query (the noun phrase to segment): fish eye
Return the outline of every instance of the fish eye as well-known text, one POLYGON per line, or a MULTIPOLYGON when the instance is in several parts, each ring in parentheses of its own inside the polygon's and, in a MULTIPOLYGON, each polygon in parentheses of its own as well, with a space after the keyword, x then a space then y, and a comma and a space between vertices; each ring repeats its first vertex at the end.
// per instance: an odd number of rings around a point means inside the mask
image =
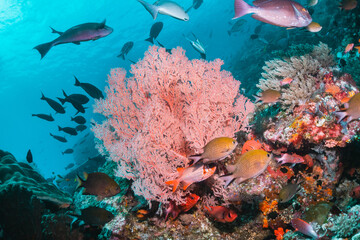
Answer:
POLYGON ((236 142, 234 139, 232 143, 235 144, 236 142))
POLYGON ((271 154, 267 153, 267 157, 270 157, 270 155, 271 154))

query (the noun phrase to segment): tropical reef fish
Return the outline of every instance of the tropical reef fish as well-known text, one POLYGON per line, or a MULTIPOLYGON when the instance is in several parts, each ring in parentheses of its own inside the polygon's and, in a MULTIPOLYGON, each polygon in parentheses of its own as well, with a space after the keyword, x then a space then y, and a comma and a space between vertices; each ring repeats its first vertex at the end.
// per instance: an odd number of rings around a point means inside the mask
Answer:
POLYGON ((86 96, 82 94, 75 94, 67 95, 64 90, 62 90, 65 98, 58 98, 60 102, 61 102, 63 106, 65 102, 71 102, 69 103, 76 102, 80 104, 85 104, 89 102, 89 98, 86 96))
POLYGON ((49 98, 45 97, 43 93, 42 94, 41 100, 45 100, 56 112, 57 113, 61 113, 61 114, 65 113, 65 109, 57 102, 49 98))
POLYGON ((356 8, 357 5, 357 1, 355 0, 342 0, 340 3, 340 8, 344 10, 351 10, 355 8, 356 8))
POLYGON ((69 134, 74 136, 78 134, 75 128, 70 127, 66 127, 62 128, 63 127, 58 126, 58 130, 61 131, 62 131, 69 134))
POLYGON ((75 86, 80 86, 87 93, 92 97, 96 99, 104 98, 104 97, 102 93, 98 88, 93 85, 89 83, 80 83, 78 79, 74 75, 75 79, 75 86))
POLYGON ((28 163, 32 163, 33 162, 33 158, 30 148, 27 153, 26 159, 28 163))
POLYGON ((291 222, 292 225, 295 230, 308 236, 317 239, 319 237, 310 224, 299 218, 295 218, 297 219, 293 219, 291 222))
POLYGON ((120 192, 120 188, 118 184, 111 178, 106 174, 101 172, 96 172, 92 173, 89 174, 85 173, 84 174, 85 178, 84 180, 77 176, 78 185, 77 188, 81 187, 85 187, 84 195, 94 195, 102 197, 111 197, 119 193, 120 192))
POLYGON ((311 7, 315 6, 316 4, 317 6, 318 0, 308 0, 308 4, 307 5, 311 7))
POLYGON ((280 83, 281 86, 284 86, 289 84, 294 80, 292 78, 286 77, 288 78, 284 78, 280 83))
POLYGON ((281 203, 285 203, 291 200, 296 194, 300 189, 300 184, 296 183, 289 183, 280 190, 279 197, 279 202, 281 203))
POLYGON ((349 52, 353 49, 354 45, 354 43, 351 43, 347 45, 344 52, 345 54, 349 52))
POLYGON ((156 19, 158 14, 160 14, 167 15, 179 20, 188 21, 189 19, 189 15, 185 12, 183 8, 176 3, 172 1, 162 0, 155 2, 155 4, 150 4, 142 0, 138 0, 152 16, 154 20, 155 19, 156 19))
POLYGON ((200 53, 201 57, 201 58, 206 59, 206 53, 205 49, 203 45, 200 41, 195 35, 193 32, 192 34, 195 39, 194 41, 190 39, 185 36, 184 36, 190 43, 195 50, 200 53))
POLYGON ((180 182, 183 182, 183 190, 186 190, 191 184, 196 182, 200 182, 210 177, 214 174, 216 170, 216 166, 212 167, 211 168, 205 165, 201 164, 194 164, 186 168, 177 168, 177 172, 179 173, 179 178, 170 181, 164 182, 168 185, 173 185, 173 193, 176 190, 180 182))
POLYGON ((221 206, 208 206, 210 207, 205 206, 210 216, 211 215, 216 221, 224 223, 231 222, 233 222, 237 217, 237 213, 232 210, 228 208, 221 206))
POLYGON ((186 11, 186 13, 190 11, 189 10, 193 9, 191 8, 197 9, 202 5, 203 1, 204 0, 193 0, 193 2, 192 6, 189 7, 186 11))
POLYGON ((130 41, 128 42, 126 42, 123 46, 120 53, 117 57, 121 57, 124 61, 125 59, 125 57, 133 47, 134 46, 134 42, 130 41))
POLYGON ((360 199, 360 186, 356 186, 358 187, 353 188, 350 193, 350 196, 353 198, 360 199))
POLYGON ((50 137, 51 136, 57 140, 61 142, 67 142, 67 140, 63 137, 55 135, 54 135, 50 133, 50 137))
POLYGON ((282 27, 292 28, 301 27, 305 27, 311 23, 312 19, 309 13, 303 6, 298 3, 294 1, 288 0, 257 0, 253 2, 254 6, 251 6, 242 0, 235 0, 235 15, 234 19, 238 18, 250 13, 254 13, 252 17, 260 21, 270 24, 282 27))
POLYGON ((243 153, 250 151, 250 150, 254 150, 261 149, 262 148, 262 144, 258 141, 256 140, 249 140, 245 142, 242 148, 242 150, 241 154, 245 154, 243 153))
POLYGON ((319 23, 315 22, 311 22, 306 28, 309 32, 313 32, 315 33, 321 31, 322 27, 319 23))
POLYGON ((281 156, 281 157, 276 159, 280 165, 287 163, 293 163, 291 164, 299 163, 303 163, 305 161, 303 157, 294 153, 295 154, 290 154, 286 153, 281 156))
POLYGON ((153 24, 150 30, 149 38, 145 39, 145 41, 147 41, 153 44, 154 44, 154 40, 157 38, 161 31, 163 27, 163 22, 157 22, 153 24))
POLYGON ((239 32, 242 28, 242 27, 247 21, 244 19, 240 19, 236 21, 232 26, 230 30, 228 30, 228 34, 230 37, 232 33, 239 32))
POLYGON ((182 212, 186 212, 193 208, 199 200, 200 198, 199 196, 193 193, 192 193, 186 196, 186 202, 184 204, 180 205, 182 212))
POLYGON ((198 155, 193 155, 187 158, 191 159, 189 160, 194 160, 194 163, 196 163, 200 160, 201 160, 205 163, 218 160, 222 160, 224 159, 231 154, 238 144, 237 141, 232 138, 226 137, 220 137, 214 139, 207 143, 203 149, 203 153, 198 155))
POLYGON ((255 103, 262 101, 262 103, 276 103, 279 99, 281 97, 281 93, 278 91, 270 89, 264 90, 266 91, 261 92, 261 96, 254 96, 256 100, 255 99, 255 103))
POLYGON ((81 116, 76 116, 78 117, 71 117, 71 121, 74 121, 79 124, 83 124, 86 123, 86 119, 85 118, 81 116))
POLYGON ((74 163, 72 163, 68 164, 65 168, 65 170, 67 170, 73 167, 74 165, 74 163))
POLYGON ((344 103, 345 110, 343 111, 335 112, 335 114, 339 119, 338 118, 338 123, 346 117, 347 117, 347 123, 348 123, 354 119, 356 119, 360 118, 360 93, 356 93, 347 103, 344 103))
POLYGON ((80 220, 82 220, 87 224, 94 226, 103 226, 114 218, 114 215, 110 212, 102 208, 96 207, 89 207, 81 210, 81 215, 77 217, 80 220))
POLYGON ((79 125, 75 127, 76 131, 80 131, 81 132, 85 130, 86 128, 87 130, 87 126, 82 124, 80 125, 79 125))
POLYGON ((234 165, 228 165, 227 170, 233 174, 226 176, 219 177, 225 181, 225 188, 235 179, 238 184, 248 179, 256 177, 263 173, 267 167, 272 157, 271 154, 261 149, 256 150, 251 150, 237 157, 234 165))
POLYGON ((52 31, 61 35, 52 41, 47 43, 41 44, 33 48, 38 50, 41 55, 41 60, 52 47, 60 44, 71 43, 79 44, 84 41, 96 40, 106 36, 113 32, 112 28, 105 25, 105 19, 102 23, 86 23, 75 26, 69 29, 64 32, 52 31))
POLYGON ((63 156, 65 154, 71 154, 75 151, 72 149, 67 149, 63 152, 62 151, 63 156))
POLYGON ((54 119, 51 114, 47 115, 48 114, 32 114, 32 116, 35 116, 42 119, 49 121, 54 121, 54 119))

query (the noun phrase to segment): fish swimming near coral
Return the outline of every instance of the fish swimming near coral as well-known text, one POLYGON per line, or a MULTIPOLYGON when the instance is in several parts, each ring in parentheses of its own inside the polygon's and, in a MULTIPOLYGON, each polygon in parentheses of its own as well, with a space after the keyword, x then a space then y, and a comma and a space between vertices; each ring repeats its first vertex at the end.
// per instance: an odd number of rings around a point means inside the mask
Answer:
POLYGON ((156 19, 158 14, 160 14, 167 15, 180 20, 187 21, 189 20, 189 16, 181 6, 174 2, 173 1, 163 0, 158 1, 153 4, 148 3, 142 0, 136 0, 141 3, 145 8, 152 16, 154 20, 156 19))
POLYGON ((32 114, 32 116, 35 116, 39 118, 43 119, 47 121, 54 121, 54 119, 51 114, 47 115, 48 114, 32 114))
POLYGON ((235 179, 238 184, 247 180, 248 179, 256 177, 263 173, 266 169, 272 158, 271 154, 261 149, 256 150, 251 150, 241 155, 236 157, 235 164, 233 165, 227 165, 227 169, 231 175, 223 176, 219 177, 225 181, 225 188, 235 179))
POLYGON ((74 136, 78 134, 75 128, 69 127, 63 127, 63 128, 59 126, 58 125, 58 130, 61 131, 62 131, 69 134, 74 136))
POLYGON ((235 211, 223 206, 208 206, 210 207, 205 206, 206 210, 208 211, 209 215, 213 217, 216 221, 224 223, 231 222, 233 222, 237 217, 238 216, 235 211))
POLYGON ((190 11, 192 8, 197 9, 202 5, 203 1, 204 0, 193 0, 193 4, 186 10, 186 13, 190 11))
POLYGON ((263 148, 262 147, 262 143, 261 145, 260 141, 256 140, 249 140, 245 142, 242 148, 242 150, 241 154, 245 154, 244 153, 249 151, 251 150, 255 150, 263 148))
MULTIPOLYGON (((163 27, 163 22, 157 22, 153 24, 150 30, 149 38, 145 39, 145 41, 147 41, 153 44, 154 44, 154 40, 157 38, 161 31, 163 27)), ((162 47, 164 47, 163 45, 162 47)))
POLYGON ((68 164, 65 168, 65 170, 67 170, 73 167, 74 167, 74 163, 72 163, 68 164))
POLYGON ((319 23, 315 22, 311 22, 306 28, 309 32, 311 32, 315 33, 321 31, 322 27, 319 23))
POLYGON ((353 49, 354 45, 354 43, 351 43, 347 45, 344 52, 345 54, 349 52, 353 49))
POLYGON ((74 121, 79 124, 85 124, 86 123, 86 119, 85 118, 81 116, 76 116, 78 117, 71 117, 71 121, 74 121))
POLYGON ((28 163, 32 163, 33 162, 33 158, 30 148, 27 153, 26 159, 28 163))
POLYGON ((62 155, 67 154, 71 154, 75 151, 72 149, 66 149, 63 153, 62 151, 62 155))
POLYGON ((292 225, 295 230, 300 232, 306 235, 307 236, 317 239, 319 237, 318 235, 310 224, 299 218, 295 218, 297 219, 293 219, 291 222, 292 225))
POLYGON ((103 226, 114 218, 114 215, 110 212, 105 209, 97 207, 89 207, 81 210, 81 215, 76 217, 79 219, 77 220, 82 220, 86 223, 84 224, 88 224, 92 226, 103 226))
POLYGON ((294 80, 292 78, 286 77, 288 78, 284 78, 280 83, 281 86, 284 86, 289 84, 294 80))
POLYGON ((289 183, 280 190, 279 197, 279 202, 281 203, 285 203, 291 200, 296 194, 300 189, 300 184, 298 183, 289 183))
POLYGON ((75 79, 75 84, 73 85, 81 87, 87 93, 92 97, 96 99, 104 98, 103 94, 102 93, 98 88, 93 85, 89 83, 81 83, 74 75, 75 79))
POLYGON ((355 0, 342 0, 340 3, 340 9, 345 10, 351 10, 356 8, 357 6, 357 1, 355 0))
POLYGON ((206 166, 208 165, 198 164, 194 164, 186 168, 177 168, 177 171, 179 175, 179 178, 169 181, 165 182, 165 184, 169 185, 173 185, 173 190, 171 191, 175 192, 180 182, 183 182, 183 190, 185 190, 192 184, 196 182, 200 182, 210 177, 214 174, 216 170, 216 166, 212 167, 206 166))
POLYGON ((50 133, 50 137, 51 136, 57 140, 61 142, 67 142, 66 138, 60 136, 54 135, 50 133))
POLYGON ((187 212, 193 208, 199 200, 200 198, 199 196, 193 193, 192 193, 186 196, 186 202, 184 204, 180 205, 180 207, 182 211, 183 212, 187 212))
POLYGON ((344 103, 345 110, 341 111, 335 112, 335 115, 339 118, 337 122, 340 123, 338 122, 342 121, 346 116, 347 118, 346 122, 348 123, 353 120, 356 119, 360 118, 360 93, 356 93, 347 103, 344 103))
POLYGON ((281 96, 281 92, 276 90, 270 89, 268 89, 262 92, 261 91, 261 96, 255 96, 254 94, 255 99, 255 103, 257 103, 261 101, 263 103, 276 103, 279 99, 281 96))
POLYGON ((89 102, 89 98, 86 96, 82 94, 75 94, 67 95, 64 90, 62 90, 65 98, 58 98, 62 105, 64 105, 65 102, 76 102, 80 104, 85 104, 89 102))
POLYGON ((130 41, 128 42, 126 42, 123 46, 120 53, 117 57, 121 57, 124 61, 125 59, 125 57, 130 51, 133 47, 134 46, 134 42, 130 41))
POLYGON ((47 43, 41 44, 33 48, 38 50, 41 55, 41 60, 45 56, 52 47, 61 44, 69 43, 73 43, 79 45, 80 42, 93 40, 93 41, 106 36, 113 32, 112 28, 105 25, 106 21, 99 23, 86 23, 75 26, 69 29, 64 32, 60 32, 53 29, 53 33, 57 33, 61 35, 52 41, 47 43))
POLYGON ((207 143, 203 149, 203 153, 198 155, 194 155, 187 157, 191 160, 194 160, 194 164, 201 160, 205 163, 224 159, 232 153, 238 144, 236 140, 232 138, 226 137, 220 137, 214 139, 207 143))
POLYGON ((189 41, 191 45, 196 51, 200 53, 202 59, 206 59, 206 52, 204 46, 200 41, 195 35, 193 32, 192 34, 195 39, 196 40, 192 40, 187 37, 184 35, 185 38, 189 41))
POLYGON ((235 0, 235 15, 234 19, 238 18, 250 13, 253 13, 252 17, 260 21, 277 26, 290 28, 305 27, 311 23, 312 19, 309 13, 303 6, 298 3, 294 1, 288 0, 257 0, 253 2, 254 6, 251 6, 242 0, 235 0))
POLYGON ((65 110, 59 103, 52 99, 45 97, 43 93, 42 94, 41 100, 45 100, 50 106, 51 107, 57 112, 55 113, 59 113, 64 114, 65 112, 65 110))
POLYGON ((83 124, 81 124, 75 127, 76 131, 82 132, 83 131, 88 128, 87 127, 87 126, 83 124))
POLYGON ((303 157, 299 155, 294 153, 295 154, 290 154, 286 153, 281 156, 281 157, 276 159, 280 165, 287 163, 293 163, 291 164, 301 163, 305 162, 305 161, 303 157))
POLYGON ((81 187, 85 187, 84 195, 95 195, 101 197, 110 197, 114 196, 120 192, 120 186, 111 178, 106 174, 101 172, 96 172, 92 173, 89 174, 85 173, 84 172, 85 179, 81 179, 78 175, 77 178, 78 184, 77 188, 81 187))

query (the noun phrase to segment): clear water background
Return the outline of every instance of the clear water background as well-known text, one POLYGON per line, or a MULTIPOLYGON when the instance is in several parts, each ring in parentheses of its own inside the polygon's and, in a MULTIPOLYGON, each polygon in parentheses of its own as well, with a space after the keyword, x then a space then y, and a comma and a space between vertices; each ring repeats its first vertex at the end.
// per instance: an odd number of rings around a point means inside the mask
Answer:
MULTIPOLYGON (((62 151, 73 146, 81 137, 88 133, 88 129, 76 136, 69 136, 62 132, 58 132, 58 126, 77 126, 69 119, 77 112, 70 104, 66 104, 66 114, 55 114, 54 110, 44 101, 40 100, 41 90, 48 98, 62 97, 62 88, 69 94, 74 93, 87 94, 80 88, 74 86, 74 74, 82 82, 89 82, 103 90, 106 84, 107 75, 111 68, 122 67, 129 70, 130 62, 116 57, 126 41, 134 41, 135 45, 127 57, 135 61, 142 57, 149 45, 144 39, 148 37, 151 25, 155 22, 142 5, 135 0, 102 1, 94 0, 79 0, 75 1, 63 0, 0 0, 0 145, 0 149, 13 153, 18 160, 25 161, 27 150, 31 149, 36 164, 43 175, 49 177, 53 171, 60 174, 65 172, 64 167, 73 161, 72 155, 61 155, 62 151), (33 47, 39 44, 51 41, 56 38, 56 34, 51 33, 50 26, 59 31, 64 31, 73 26, 87 22, 100 22, 106 18, 106 24, 115 30, 112 34, 96 41, 84 42, 80 45, 66 44, 53 47, 42 61, 40 55, 33 47), (32 113, 54 114, 55 122, 48 122, 31 116, 32 113), (68 143, 61 143, 51 137, 50 132, 56 135, 66 136, 68 143)), ((243 18, 247 20, 242 33, 229 37, 227 32, 231 27, 230 23, 233 16, 234 0, 205 0, 199 9, 189 11, 190 19, 187 23, 160 14, 156 21, 161 21, 165 24, 163 30, 157 39, 168 48, 182 46, 189 58, 198 58, 199 56, 182 35, 194 32, 207 48, 207 59, 222 58, 227 65, 231 55, 235 53, 250 55, 253 45, 249 38, 258 22, 249 16, 243 18)), ((92 113, 93 101, 90 97, 85 116, 89 127, 90 119, 94 117, 92 113)), ((284 33, 285 29, 267 25, 268 29, 273 30, 274 34, 284 33)), ((192 4, 192 0, 177 0, 186 9, 192 4)), ((253 64, 263 65, 263 61, 258 63, 255 58, 253 64)))

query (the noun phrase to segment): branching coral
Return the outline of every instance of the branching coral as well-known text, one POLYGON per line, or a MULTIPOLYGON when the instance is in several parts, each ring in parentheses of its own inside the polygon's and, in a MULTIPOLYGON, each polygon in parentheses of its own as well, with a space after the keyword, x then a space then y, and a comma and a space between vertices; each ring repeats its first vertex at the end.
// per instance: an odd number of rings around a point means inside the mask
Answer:
POLYGON ((177 203, 183 203, 185 195, 190 191, 177 190, 174 194, 165 182, 179 177, 176 168, 187 166, 188 162, 187 155, 198 153, 205 144, 214 138, 222 136, 234 137, 236 132, 243 129, 247 126, 247 114, 253 110, 253 104, 248 99, 238 93, 240 82, 235 80, 229 72, 221 71, 222 61, 218 59, 212 62, 208 62, 200 60, 188 60, 181 48, 173 49, 171 54, 166 52, 164 48, 150 47, 143 60, 132 66, 131 73, 134 75, 126 80, 124 70, 118 69, 113 69, 109 77, 109 87, 106 88, 107 98, 96 102, 95 111, 104 115, 108 119, 101 124, 97 124, 92 128, 98 141, 97 146, 101 153, 108 153, 111 160, 118 163, 118 176, 133 180, 132 189, 138 196, 143 196, 149 201, 154 200, 165 203, 171 200, 177 203))

